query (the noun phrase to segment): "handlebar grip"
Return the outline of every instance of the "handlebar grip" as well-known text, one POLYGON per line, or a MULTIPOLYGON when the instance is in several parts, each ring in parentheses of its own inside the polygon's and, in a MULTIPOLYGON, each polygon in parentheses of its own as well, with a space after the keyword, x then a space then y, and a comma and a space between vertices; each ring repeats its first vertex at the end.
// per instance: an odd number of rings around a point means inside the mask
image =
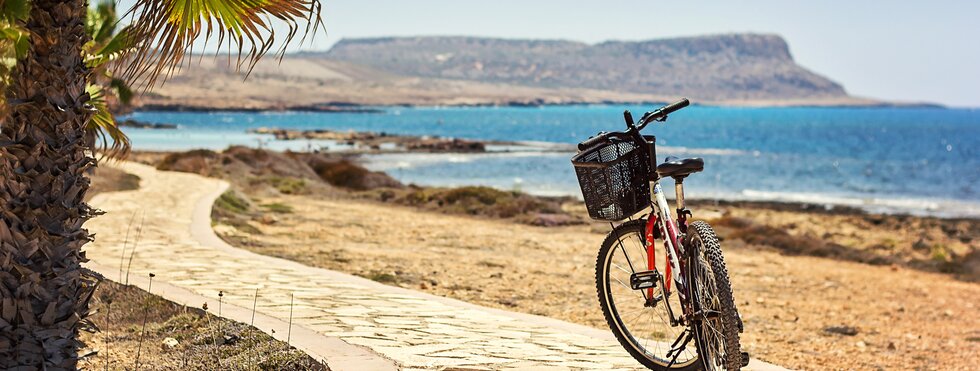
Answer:
POLYGON ((604 141, 608 139, 608 133, 599 133, 599 134, 580 143, 577 146, 580 151, 583 151, 591 147, 600 142, 604 141))
POLYGON ((661 109, 663 114, 666 115, 681 109, 688 106, 690 103, 686 97, 676 102, 666 106, 661 109))

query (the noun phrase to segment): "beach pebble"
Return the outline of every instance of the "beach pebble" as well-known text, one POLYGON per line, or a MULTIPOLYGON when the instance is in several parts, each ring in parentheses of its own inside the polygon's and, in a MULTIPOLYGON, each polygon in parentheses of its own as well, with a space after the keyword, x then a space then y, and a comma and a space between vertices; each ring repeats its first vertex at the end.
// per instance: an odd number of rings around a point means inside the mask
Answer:
POLYGON ((162 341, 162 348, 165 350, 169 350, 174 348, 179 344, 178 340, 168 337, 162 341))
POLYGON ((859 331, 856 327, 848 326, 830 326, 823 329, 824 332, 843 335, 849 336, 853 336, 857 335, 859 331))

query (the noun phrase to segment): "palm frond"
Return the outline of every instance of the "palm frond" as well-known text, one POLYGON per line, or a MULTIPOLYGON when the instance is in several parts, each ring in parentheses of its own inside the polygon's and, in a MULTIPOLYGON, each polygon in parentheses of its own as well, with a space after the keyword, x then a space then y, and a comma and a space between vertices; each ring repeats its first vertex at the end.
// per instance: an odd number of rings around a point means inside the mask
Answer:
POLYGON ((115 64, 123 71, 118 76, 130 81, 135 81, 144 88, 152 87, 160 76, 169 77, 180 67, 184 56, 191 53, 194 41, 203 35, 206 40, 217 34, 219 47, 227 45, 230 57, 232 49, 237 49, 236 69, 250 71, 260 59, 276 46, 281 46, 276 53, 281 57, 290 43, 305 24, 304 37, 322 26, 321 7, 319 0, 137 0, 133 8, 127 12, 126 17, 132 17, 130 35, 133 47, 129 57, 115 64), (285 35, 277 35, 273 27, 277 22, 289 27, 285 35))
POLYGON ((131 144, 129 139, 119 127, 114 117, 109 109, 105 92, 101 86, 89 84, 87 88, 90 97, 89 104, 97 111, 88 122, 86 130, 93 143, 90 143, 93 149, 101 150, 105 157, 112 159, 121 159, 126 157, 131 151, 131 144))
POLYGON ((92 8, 87 12, 86 25, 86 30, 92 41, 99 44, 103 44, 113 36, 117 26, 118 20, 115 1, 111 0, 101 0, 92 8))
POLYGON ((30 0, 0 0, 0 20, 3 20, 9 23, 12 23, 16 20, 27 20, 30 12, 30 0))
MULTIPOLYGON (((29 47, 29 34, 17 22, 27 20, 30 12, 30 0, 0 0, 0 93, 5 91, 12 71, 18 59, 26 55, 29 47)), ((5 96, 0 94, 0 115, 6 112, 5 96)))
POLYGON ((132 50, 132 46, 130 45, 129 28, 125 27, 117 33, 108 37, 103 43, 98 43, 93 40, 86 48, 85 62, 88 67, 95 68, 105 65, 110 62, 123 58, 127 52, 132 50))
POLYGON ((7 112, 6 97, 5 92, 10 81, 11 74, 16 66, 17 60, 25 56, 28 51, 29 45, 29 34, 24 30, 18 26, 10 22, 5 17, 0 17, 0 115, 5 116, 7 112))
POLYGON ((116 78, 112 78, 109 83, 109 87, 111 88, 121 104, 128 107, 131 103, 134 93, 128 83, 124 80, 116 78))
POLYGON ((128 137, 117 127, 113 112, 120 109, 125 109, 130 104, 133 93, 126 80, 115 77, 108 69, 109 62, 119 59, 129 47, 128 27, 117 31, 118 20, 115 0, 101 0, 95 6, 88 9, 86 20, 86 31, 91 38, 83 48, 85 64, 91 69, 90 81, 87 88, 90 98, 89 103, 96 112, 86 126, 86 138, 94 152, 102 151, 103 155, 111 159, 122 159, 130 153, 130 143, 128 137))

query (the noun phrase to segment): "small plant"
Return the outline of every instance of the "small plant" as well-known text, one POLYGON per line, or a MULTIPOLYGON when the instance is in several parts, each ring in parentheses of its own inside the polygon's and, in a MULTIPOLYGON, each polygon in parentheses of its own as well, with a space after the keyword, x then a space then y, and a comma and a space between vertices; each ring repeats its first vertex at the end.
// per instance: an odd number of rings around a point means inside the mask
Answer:
POLYGON ((293 195, 294 194, 301 194, 306 191, 307 185, 305 180, 303 179, 287 177, 272 177, 269 181, 270 184, 277 189, 280 193, 293 195))
POLYGON ((389 273, 377 272, 373 272, 366 277, 380 283, 396 283, 398 279, 395 275, 389 273))
POLYGON ((155 276, 153 273, 149 273, 149 281, 147 291, 147 302, 143 309, 143 315, 142 324, 140 332, 139 341, 137 349, 137 354, 135 358, 134 365, 134 370, 138 370, 140 365, 139 362, 141 354, 143 341, 145 336, 147 319, 148 314, 149 310, 149 303, 152 299, 152 281, 155 276))
POLYGON ((121 254, 119 268, 119 272, 118 281, 122 282, 123 276, 123 265, 125 261, 125 255, 129 240, 131 229, 136 216, 137 210, 134 210, 129 222, 122 249, 121 254))
POLYGON ((291 333, 292 323, 293 317, 294 297, 294 293, 290 293, 290 307, 289 322, 288 326, 287 335, 286 345, 290 347, 291 333))
POLYGON ((234 191, 230 190, 224 193, 214 202, 214 206, 217 208, 235 213, 245 213, 249 211, 250 205, 246 199, 238 195, 234 191))
POLYGON ((270 203, 266 204, 262 204, 261 206, 269 211, 276 213, 285 214, 291 213, 295 210, 291 206, 281 203, 270 203))
MULTIPOLYGON (((145 215, 145 211, 141 217, 139 225, 137 227, 136 234, 130 254, 129 259, 127 265, 125 279, 125 284, 129 284, 129 276, 133 260, 138 246, 141 239, 142 232, 144 225, 145 215)), ((152 272, 151 275, 152 278, 152 272)))
POLYGON ((110 363, 110 346, 111 340, 110 336, 111 316, 111 307, 113 300, 113 295, 106 295, 102 298, 106 305, 106 320, 105 333, 106 353, 106 357, 105 370, 108 371, 110 363))
POLYGON ((943 263, 948 262, 950 259, 949 249, 945 245, 941 244, 932 245, 930 257, 933 261, 943 263))
MULTIPOLYGON (((207 328, 212 329, 217 328, 212 325, 211 316, 209 311, 208 313, 208 306, 206 301, 202 306, 207 323, 207 328)), ((211 334, 211 338, 215 356, 217 356, 218 352, 217 335, 217 331, 213 331, 211 334)), ((218 359, 217 364, 217 368, 221 369, 220 368, 220 359, 218 359)), ((220 327, 220 319, 215 321, 218 322, 220 327)))

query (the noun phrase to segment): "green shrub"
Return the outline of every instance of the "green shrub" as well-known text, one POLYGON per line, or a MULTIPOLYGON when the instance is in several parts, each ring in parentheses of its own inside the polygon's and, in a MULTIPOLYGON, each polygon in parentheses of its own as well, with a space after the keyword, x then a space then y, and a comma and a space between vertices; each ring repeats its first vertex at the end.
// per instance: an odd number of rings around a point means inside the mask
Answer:
POLYGON ((466 202, 474 200, 485 205, 491 205, 496 204, 500 199, 510 198, 510 193, 497 190, 493 188, 482 186, 466 186, 452 189, 444 193, 442 199, 451 204, 466 202))
POLYGON ((245 213, 249 211, 250 206, 249 202, 242 197, 238 196, 234 191, 229 190, 224 193, 215 201, 214 205, 216 208, 236 213, 245 213))
POLYGON ((186 172, 207 175, 210 171, 209 161, 219 158, 219 154, 210 150, 194 150, 186 152, 171 153, 164 157, 157 166, 158 170, 186 172))
POLYGON ((302 194, 306 189, 307 185, 305 180, 300 178, 284 177, 270 177, 268 180, 269 184, 275 188, 281 193, 294 195, 295 194, 302 194))
POLYGON ((280 203, 270 203, 266 204, 262 204, 261 206, 272 212, 276 213, 287 214, 293 212, 293 208, 288 205, 280 203))

